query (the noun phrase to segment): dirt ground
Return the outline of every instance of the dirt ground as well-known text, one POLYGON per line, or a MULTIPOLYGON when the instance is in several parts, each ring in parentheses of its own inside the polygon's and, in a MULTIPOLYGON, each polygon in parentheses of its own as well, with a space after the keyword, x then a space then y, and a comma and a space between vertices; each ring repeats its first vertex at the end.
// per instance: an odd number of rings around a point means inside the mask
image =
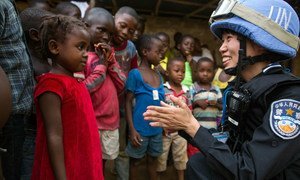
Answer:
MULTIPOLYGON (((160 180, 177 180, 177 174, 175 169, 172 163, 168 163, 168 165, 167 170, 163 173, 162 174, 160 180)), ((117 178, 113 171, 114 167, 113 163, 109 161, 106 163, 105 180, 117 180, 117 178)), ((147 180, 146 176, 147 178, 146 172, 147 174, 145 160, 143 160, 138 168, 138 173, 139 171, 138 177, 136 177, 136 180, 147 180)))

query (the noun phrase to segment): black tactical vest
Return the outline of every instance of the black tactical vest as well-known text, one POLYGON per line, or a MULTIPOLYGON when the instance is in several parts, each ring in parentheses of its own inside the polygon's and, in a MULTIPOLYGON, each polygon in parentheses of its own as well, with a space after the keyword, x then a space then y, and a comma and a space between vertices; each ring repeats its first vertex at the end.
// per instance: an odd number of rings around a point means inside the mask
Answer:
MULTIPOLYGON (((246 90, 250 93, 251 97, 250 104, 248 110, 242 115, 239 126, 239 133, 230 131, 231 136, 234 134, 235 137, 231 137, 228 144, 231 148, 235 143, 238 134, 239 134, 239 142, 237 146, 240 146, 243 142, 251 140, 254 131, 260 124, 261 126, 265 113, 266 115, 267 111, 273 100, 267 95, 275 93, 282 87, 287 85, 298 84, 300 85, 300 79, 289 73, 284 72, 282 68, 273 68, 268 71, 260 74, 241 86, 241 89, 246 90)), ((239 151, 240 147, 237 147, 236 151, 239 151)))

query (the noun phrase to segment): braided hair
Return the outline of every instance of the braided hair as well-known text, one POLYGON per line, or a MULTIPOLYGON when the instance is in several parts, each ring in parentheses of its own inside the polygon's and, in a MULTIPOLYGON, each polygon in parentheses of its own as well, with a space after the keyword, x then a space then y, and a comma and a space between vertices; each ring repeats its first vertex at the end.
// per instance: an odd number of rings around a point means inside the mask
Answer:
POLYGON ((62 43, 66 40, 66 35, 70 33, 75 29, 82 28, 86 30, 87 30, 85 23, 73 17, 62 15, 55 15, 45 18, 45 19, 40 28, 40 32, 41 44, 43 59, 47 60, 47 58, 49 58, 53 59, 54 55, 50 52, 48 45, 48 44, 50 40, 54 40, 58 42, 62 43))

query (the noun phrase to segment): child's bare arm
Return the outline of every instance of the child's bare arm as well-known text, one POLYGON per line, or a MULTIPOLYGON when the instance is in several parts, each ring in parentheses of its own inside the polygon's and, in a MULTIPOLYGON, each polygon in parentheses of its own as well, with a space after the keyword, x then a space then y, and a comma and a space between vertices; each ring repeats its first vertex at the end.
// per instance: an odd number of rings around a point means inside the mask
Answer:
POLYGON ((139 134, 135 129, 133 124, 132 111, 132 102, 134 98, 134 94, 130 91, 128 91, 126 92, 125 109, 126 119, 129 126, 129 133, 130 139, 132 143, 132 145, 136 147, 140 146, 141 138, 139 134))
POLYGON ((54 173, 55 179, 64 180, 66 179, 66 173, 64 161, 64 157, 63 136, 63 129, 61 119, 61 100, 59 96, 55 94, 50 92, 46 92, 39 97, 38 102, 42 115, 43 121, 46 131, 46 137, 49 155, 50 160, 52 168, 54 173))
MULTIPOLYGON (((107 70, 108 74, 112 80, 117 90, 118 94, 119 94, 124 91, 126 79, 126 75, 125 74, 122 70, 119 64, 116 60, 114 55, 110 56, 110 58, 112 60, 109 61, 110 63, 107 70)), ((113 48, 112 51, 113 52, 114 52, 113 48)))

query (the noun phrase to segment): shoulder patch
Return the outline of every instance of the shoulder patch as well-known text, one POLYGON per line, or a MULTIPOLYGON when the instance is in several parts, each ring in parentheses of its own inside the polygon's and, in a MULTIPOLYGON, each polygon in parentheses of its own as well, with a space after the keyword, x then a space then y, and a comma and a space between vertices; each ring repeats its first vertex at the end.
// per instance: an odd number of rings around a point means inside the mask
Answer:
POLYGON ((300 134, 300 102, 290 99, 282 99, 272 103, 269 121, 270 121, 270 126, 272 130, 275 134, 283 139, 292 139, 296 137, 300 134))

